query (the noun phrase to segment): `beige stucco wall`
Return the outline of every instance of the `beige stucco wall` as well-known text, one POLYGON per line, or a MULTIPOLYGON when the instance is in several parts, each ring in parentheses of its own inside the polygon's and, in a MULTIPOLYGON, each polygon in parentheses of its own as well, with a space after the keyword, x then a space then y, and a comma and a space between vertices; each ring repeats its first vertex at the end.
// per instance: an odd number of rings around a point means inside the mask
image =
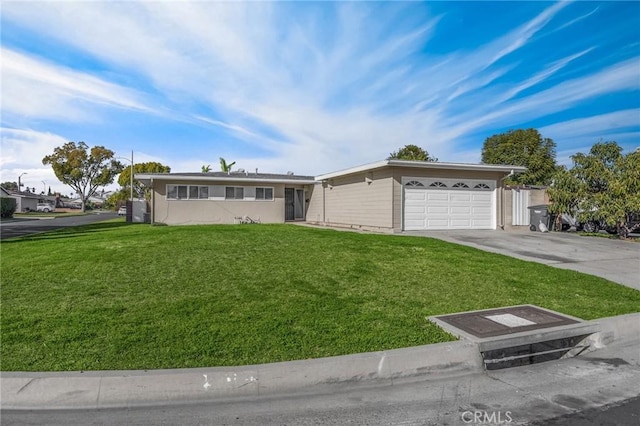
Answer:
POLYGON ((308 204, 307 203, 306 221, 314 223, 322 223, 324 220, 324 204, 323 193, 324 189, 322 183, 317 183, 319 184, 309 186, 307 194, 308 204))
POLYGON ((391 170, 386 168, 329 179, 322 184, 314 185, 306 221, 334 226, 343 226, 388 232, 392 230, 393 184, 391 170))
POLYGON ((220 183, 208 181, 179 182, 157 181, 153 185, 152 209, 153 213, 152 221, 156 223, 164 223, 170 225, 209 224, 229 224, 238 223, 237 218, 247 216, 254 220, 258 220, 262 223, 285 223, 285 203, 284 199, 285 187, 305 189, 305 195, 308 196, 310 186, 278 183, 270 183, 228 182, 220 183), (166 200, 166 189, 167 185, 211 185, 273 187, 274 191, 274 199, 265 201, 233 200, 166 200))
POLYGON ((530 201, 531 205, 541 205, 545 204, 546 205, 550 204, 550 202, 546 189, 531 189, 530 196, 530 201))

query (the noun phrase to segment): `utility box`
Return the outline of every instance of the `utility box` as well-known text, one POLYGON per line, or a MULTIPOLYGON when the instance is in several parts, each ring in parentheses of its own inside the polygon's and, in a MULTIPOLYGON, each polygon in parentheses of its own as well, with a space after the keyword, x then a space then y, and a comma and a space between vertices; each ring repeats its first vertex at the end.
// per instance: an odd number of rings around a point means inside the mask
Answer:
POLYGON ((144 223, 147 215, 147 203, 145 199, 141 200, 133 200, 131 212, 132 213, 131 220, 134 223, 144 223))
POLYGON ((146 200, 141 200, 136 200, 126 202, 126 221, 130 223, 149 223, 149 218, 148 205, 146 200))
POLYGON ((547 230, 551 230, 552 216, 548 210, 549 205, 536 205, 528 207, 530 215, 530 225, 529 229, 532 231, 540 231, 540 224, 544 224, 547 230))

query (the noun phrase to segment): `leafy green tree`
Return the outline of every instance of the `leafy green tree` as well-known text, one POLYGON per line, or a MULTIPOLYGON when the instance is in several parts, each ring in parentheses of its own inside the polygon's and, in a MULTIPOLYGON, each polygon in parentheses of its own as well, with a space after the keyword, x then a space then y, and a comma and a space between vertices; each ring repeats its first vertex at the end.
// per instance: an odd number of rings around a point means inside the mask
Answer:
POLYGON ((0 184, 0 186, 6 190, 18 191, 18 186, 17 182, 8 182, 8 181, 0 184))
POLYGON ((552 204, 549 209, 554 213, 568 213, 576 215, 580 221, 603 221, 606 225, 617 228, 618 234, 623 238, 638 228, 637 224, 632 228, 629 224, 631 215, 640 212, 640 149, 623 156, 621 147, 615 141, 600 141, 593 146, 588 154, 578 153, 572 156, 573 166, 571 170, 562 170, 556 174, 554 184, 547 190, 552 204))
POLYGON ((231 163, 227 163, 225 159, 221 157, 219 158, 220 162, 221 171, 225 172, 226 173, 230 173, 232 168, 236 163, 235 161, 231 163))
POLYGON ((115 209, 120 206, 124 204, 130 198, 130 193, 129 189, 125 188, 120 188, 119 190, 112 193, 104 202, 103 207, 107 209, 115 209))
POLYGON ((201 172, 204 173, 208 173, 212 170, 211 169, 210 165, 203 165, 201 169, 201 172))
POLYGON ((412 161, 420 161, 437 162, 439 158, 431 157, 426 150, 416 145, 408 144, 403 147, 396 152, 392 152, 387 159, 409 160, 412 161))
POLYGON ((51 165, 56 177, 63 183, 68 185, 78 193, 82 201, 82 211, 86 210, 85 205, 89 197, 93 196, 98 188, 112 183, 117 175, 123 170, 123 165, 114 158, 114 152, 102 146, 96 146, 90 149, 85 142, 70 142, 54 149, 54 154, 43 157, 42 164, 51 165))
POLYGON ((485 140, 482 150, 482 162, 486 164, 497 164, 523 166, 527 167, 527 171, 510 177, 506 182, 513 184, 538 185, 549 185, 554 174, 557 170, 556 159, 556 143, 551 139, 542 137, 535 128, 511 130, 505 133, 493 135, 485 140))
MULTIPOLYGON (((134 176, 138 173, 170 173, 171 168, 158 162, 148 162, 144 163, 138 163, 134 164, 134 176)), ((119 191, 116 193, 121 195, 126 194, 123 198, 116 198, 119 200, 126 200, 130 198, 131 175, 131 167, 125 167, 118 178, 118 183, 124 191, 119 191)), ((150 199, 150 193, 151 189, 146 187, 138 182, 134 179, 133 186, 134 197, 141 198, 150 199)))

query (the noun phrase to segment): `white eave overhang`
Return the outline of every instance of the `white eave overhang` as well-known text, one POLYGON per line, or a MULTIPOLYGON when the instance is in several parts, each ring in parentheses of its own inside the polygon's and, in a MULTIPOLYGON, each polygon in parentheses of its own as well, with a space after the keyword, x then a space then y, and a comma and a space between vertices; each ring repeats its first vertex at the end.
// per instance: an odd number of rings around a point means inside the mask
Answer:
POLYGON ((220 182, 249 183, 253 184, 260 183, 260 184, 269 183, 300 184, 316 184, 317 180, 309 179, 264 178, 256 178, 246 177, 246 175, 230 175, 226 177, 199 175, 160 174, 159 174, 135 174, 133 178, 147 186, 153 181, 187 182, 220 182))
POLYGON ((382 168, 391 166, 428 169, 466 170, 476 171, 495 172, 499 172, 507 174, 524 172, 528 169, 522 166, 506 165, 481 164, 463 163, 431 162, 399 160, 384 160, 376 162, 317 176, 315 179, 321 181, 333 178, 382 168))

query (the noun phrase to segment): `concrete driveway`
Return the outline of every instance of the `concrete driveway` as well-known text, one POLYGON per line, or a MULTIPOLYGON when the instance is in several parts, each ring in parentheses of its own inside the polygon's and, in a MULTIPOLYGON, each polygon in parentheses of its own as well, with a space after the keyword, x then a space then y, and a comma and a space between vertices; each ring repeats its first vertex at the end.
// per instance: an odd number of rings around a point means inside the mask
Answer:
POLYGON ((620 284, 640 290, 640 242, 581 236, 573 233, 545 233, 525 231, 514 231, 467 230, 463 231, 406 231, 404 235, 424 236, 473 247, 486 251, 502 254, 521 259, 545 264, 554 267, 573 270, 601 277, 620 284))

